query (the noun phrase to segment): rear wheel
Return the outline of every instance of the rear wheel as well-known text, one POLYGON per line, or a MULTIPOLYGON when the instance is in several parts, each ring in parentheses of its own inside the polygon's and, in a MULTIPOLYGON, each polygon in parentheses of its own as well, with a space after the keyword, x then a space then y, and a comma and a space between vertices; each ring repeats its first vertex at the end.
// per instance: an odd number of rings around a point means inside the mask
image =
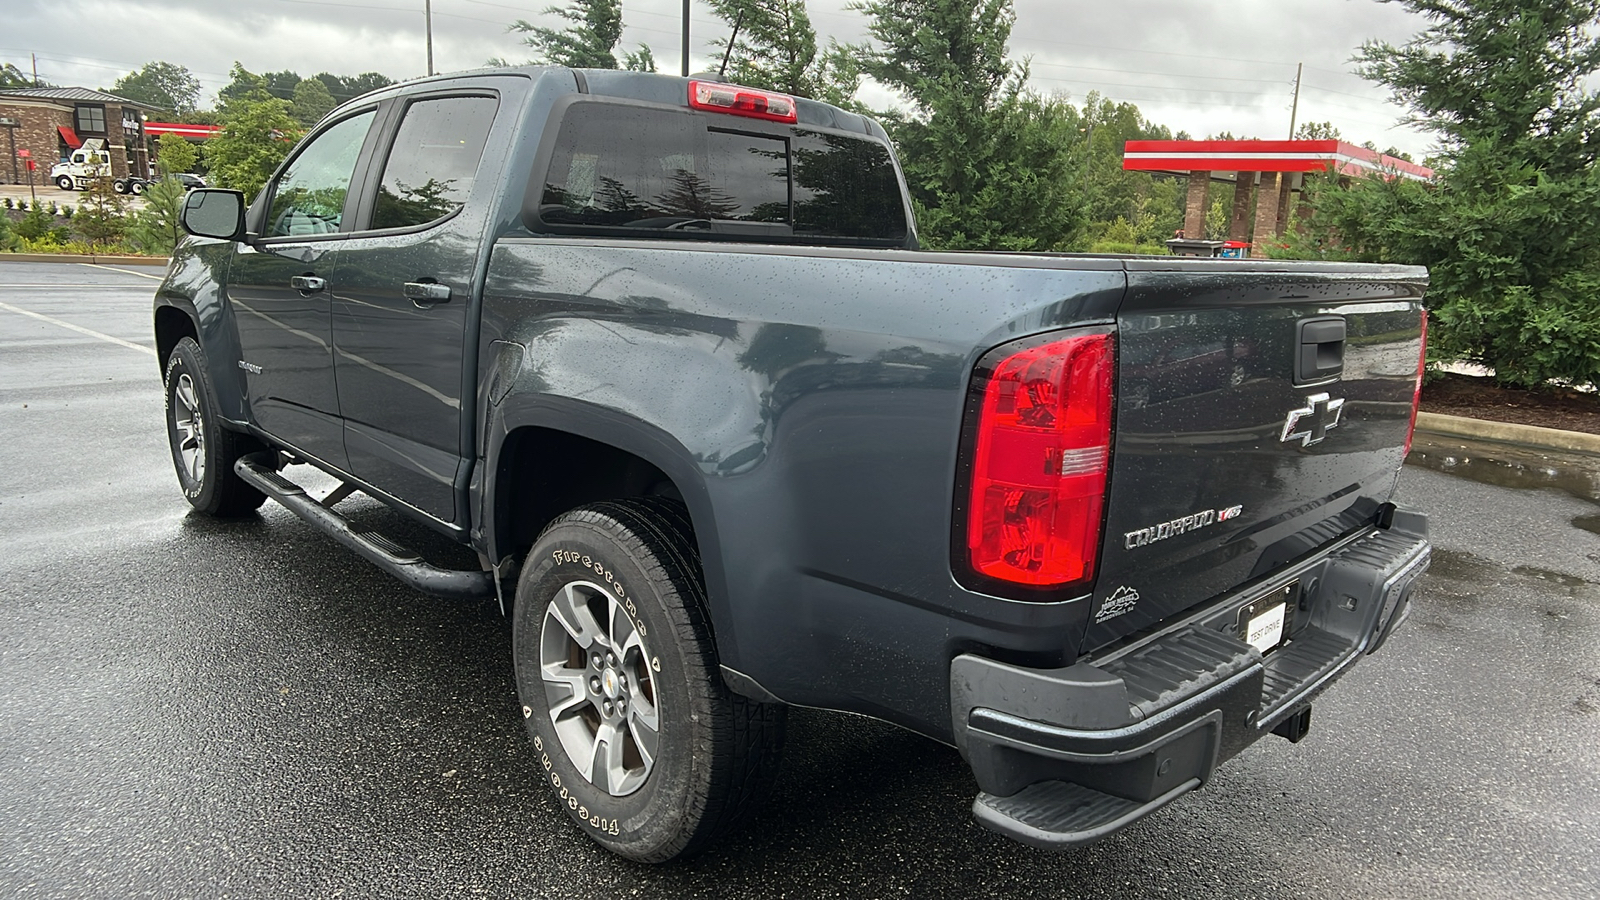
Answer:
POLYGON ((186 336, 178 342, 168 360, 166 371, 166 414, 170 446, 175 469, 186 498, 200 512, 219 517, 242 514, 260 508, 266 496, 246 483, 233 471, 234 463, 244 454, 264 449, 253 437, 222 428, 203 348, 193 339, 186 336))
POLYGON ((698 561, 683 506, 661 499, 639 499, 595 504, 566 513, 547 528, 531 550, 518 583, 513 621, 515 674, 523 713, 544 776, 560 804, 592 839, 626 858, 659 863, 698 852, 764 797, 774 781, 782 745, 785 709, 736 696, 723 684, 706 612, 698 561))

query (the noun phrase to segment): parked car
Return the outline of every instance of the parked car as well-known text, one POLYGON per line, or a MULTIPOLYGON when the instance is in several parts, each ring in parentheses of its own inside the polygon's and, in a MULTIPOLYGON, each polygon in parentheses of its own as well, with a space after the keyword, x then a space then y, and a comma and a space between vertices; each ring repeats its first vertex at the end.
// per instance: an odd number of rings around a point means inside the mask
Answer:
POLYGON ((182 172, 178 173, 172 173, 167 176, 179 180, 183 185, 186 190, 192 190, 198 188, 204 188, 208 184, 199 176, 191 173, 182 172))
MULTIPOLYGON (((405 584, 436 597, 496 602, 510 618, 517 699, 541 777, 582 832, 622 856, 657 863, 699 850, 763 797, 775 773, 789 704, 884 718, 960 751, 977 781, 974 814, 984 826, 1028 844, 1061 848, 1095 841, 1211 782, 1220 764, 1269 733, 1297 742, 1309 731, 1311 702, 1398 627, 1430 558, 1426 518, 1392 502, 1415 422, 1424 358, 1423 268, 1335 263, 920 250, 901 171, 877 121, 821 103, 703 79, 546 67, 431 78, 386 88, 343 105, 302 141, 248 208, 239 192, 203 189, 187 195, 182 242, 155 297, 154 324, 174 467, 189 504, 206 515, 246 515, 270 497, 405 584), (357 490, 475 551, 479 567, 446 570, 340 513, 338 503, 357 490), (305 464, 343 485, 319 500, 287 477, 305 464)), ((1313 779, 1292 802, 1322 808, 1313 779)))

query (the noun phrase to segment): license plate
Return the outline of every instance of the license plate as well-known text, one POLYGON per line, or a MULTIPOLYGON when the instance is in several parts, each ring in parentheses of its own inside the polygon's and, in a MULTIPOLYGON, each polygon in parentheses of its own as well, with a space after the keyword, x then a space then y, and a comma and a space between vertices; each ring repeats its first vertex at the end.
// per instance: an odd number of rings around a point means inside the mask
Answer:
POLYGON ((1288 633, 1290 618, 1290 605, 1298 600, 1298 582, 1294 582, 1239 609, 1236 622, 1237 633, 1239 637, 1265 654, 1282 644, 1288 633))
POLYGON ((1279 603, 1255 615, 1248 620, 1245 631, 1245 640, 1264 654, 1279 644, 1283 638, 1286 604, 1279 603))

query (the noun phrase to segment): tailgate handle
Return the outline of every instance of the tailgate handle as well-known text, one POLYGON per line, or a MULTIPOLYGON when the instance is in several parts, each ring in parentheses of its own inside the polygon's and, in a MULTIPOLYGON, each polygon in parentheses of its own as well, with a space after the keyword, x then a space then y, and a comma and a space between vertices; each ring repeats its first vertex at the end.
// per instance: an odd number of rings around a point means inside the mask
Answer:
POLYGON ((1297 384, 1321 381, 1341 374, 1343 368, 1346 331, 1346 321, 1341 317, 1335 316, 1301 320, 1298 324, 1298 334, 1295 379, 1297 384))

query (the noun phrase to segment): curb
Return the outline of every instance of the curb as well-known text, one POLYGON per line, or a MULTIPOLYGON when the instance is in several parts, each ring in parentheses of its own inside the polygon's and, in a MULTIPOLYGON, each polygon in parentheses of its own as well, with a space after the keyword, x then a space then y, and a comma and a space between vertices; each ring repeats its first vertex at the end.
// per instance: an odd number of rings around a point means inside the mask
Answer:
POLYGON ((92 264, 113 263, 128 265, 137 265, 166 266, 169 262, 169 257, 151 257, 116 255, 48 254, 26 253, 0 253, 0 262, 71 263, 82 263, 87 262, 92 264))
POLYGON ((1500 422, 1418 411, 1416 431, 1440 435, 1521 445, 1534 448, 1600 455, 1600 435, 1534 426, 1500 422))

